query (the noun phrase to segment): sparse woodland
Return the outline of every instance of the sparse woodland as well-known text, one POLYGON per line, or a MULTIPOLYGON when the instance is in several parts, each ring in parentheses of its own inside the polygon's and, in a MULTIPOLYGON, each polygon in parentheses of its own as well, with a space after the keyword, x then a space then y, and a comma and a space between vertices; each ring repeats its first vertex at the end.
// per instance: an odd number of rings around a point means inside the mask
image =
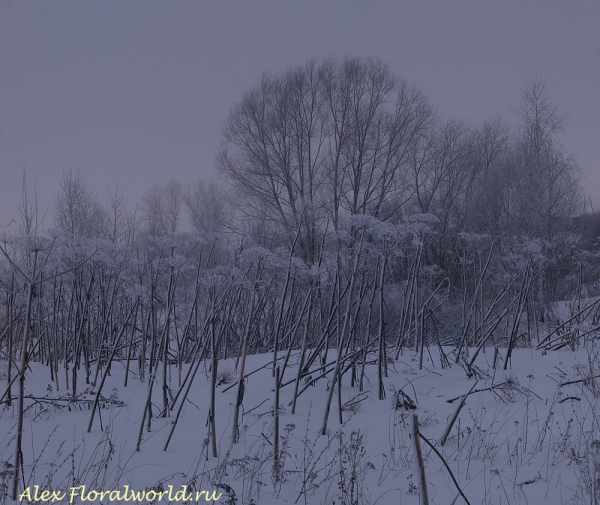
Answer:
MULTIPOLYGON (((196 451, 204 466, 194 482, 222 490, 222 503, 264 503, 286 495, 291 502, 326 503, 406 503, 383 492, 365 495, 364 476, 373 469, 381 486, 404 472, 412 474, 400 493, 411 503, 519 503, 524 480, 515 476, 500 502, 495 494, 469 495, 466 460, 493 458, 484 474, 501 481, 482 423, 484 415, 467 407, 473 398, 489 397, 491 402, 526 401, 528 416, 533 387, 509 375, 526 349, 539 354, 587 352, 582 374, 561 373, 560 384, 572 380, 587 388, 588 411, 561 429, 575 429, 578 421, 587 445, 569 453, 582 486, 572 490, 570 503, 599 503, 600 442, 590 435, 597 427, 596 354, 594 343, 600 329, 599 215, 586 208, 575 157, 559 144, 567 121, 552 101, 547 82, 535 75, 524 87, 513 125, 498 116, 478 125, 442 117, 417 87, 399 78, 377 59, 318 60, 277 74, 264 74, 231 110, 215 162, 223 180, 186 187, 177 181, 152 187, 134 210, 117 187, 104 202, 90 190, 78 171, 65 171, 54 207, 45 218, 37 207, 36 190, 24 179, 18 232, 3 235, 0 245, 0 422, 10 422, 11 435, 0 439, 0 504, 16 498, 30 480, 42 448, 26 448, 23 439, 37 413, 51 407, 62 414, 86 409, 85 432, 108 434, 106 409, 123 408, 122 389, 141 384, 134 449, 142 454, 156 424, 162 426, 160 449, 168 453, 186 416, 197 416, 196 451), (383 462, 371 462, 363 432, 343 428, 366 402, 392 404, 393 437, 383 462), (413 375, 431 373, 430 383, 455 380, 454 392, 443 398, 449 414, 438 414, 436 438, 425 430, 434 425, 431 412, 423 413, 424 389, 399 380, 395 389, 388 387, 409 366, 413 375), (431 498, 425 493, 428 469, 443 462, 444 479, 431 498), (267 423, 247 454, 252 415, 267 423), (45 397, 28 390, 35 370, 49 386, 45 397), (307 426, 294 460, 290 443, 307 426), (262 375, 268 388, 252 390, 254 374, 262 375), (118 373, 120 398, 107 387, 118 373), (186 212, 194 232, 180 231, 186 212), (326 479, 337 483, 323 496, 326 479), (309 395, 316 400, 309 406, 301 400, 309 395), (193 396, 202 382, 202 398, 193 396)), ((520 441, 506 450, 512 466, 539 456, 548 467, 551 458, 540 412, 534 438, 523 421, 506 429, 520 441)), ((534 474, 536 484, 551 474, 534 474)), ((98 453, 98 462, 112 457, 98 453)), ((118 479, 103 484, 123 485, 118 479)))

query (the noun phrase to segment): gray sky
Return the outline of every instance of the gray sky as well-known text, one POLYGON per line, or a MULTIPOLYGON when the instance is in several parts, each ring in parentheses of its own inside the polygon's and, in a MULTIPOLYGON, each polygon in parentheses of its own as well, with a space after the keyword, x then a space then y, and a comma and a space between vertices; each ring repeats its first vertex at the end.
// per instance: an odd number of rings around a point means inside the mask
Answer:
POLYGON ((552 98, 569 117, 563 145, 575 154, 584 173, 584 188, 600 209, 600 1, 503 0, 499 1, 307 1, 138 1, 0 1, 0 226, 19 216, 16 207, 20 198, 22 166, 26 168, 31 183, 36 177, 43 206, 52 205, 63 169, 77 167, 102 200, 118 180, 130 203, 136 203, 148 187, 174 178, 186 183, 214 176, 213 159, 229 109, 249 86, 254 85, 263 71, 278 71, 307 62, 310 57, 376 56, 387 62, 395 73, 419 86, 444 116, 463 118, 476 123, 496 113, 512 121, 522 88, 535 71, 550 80, 552 98))

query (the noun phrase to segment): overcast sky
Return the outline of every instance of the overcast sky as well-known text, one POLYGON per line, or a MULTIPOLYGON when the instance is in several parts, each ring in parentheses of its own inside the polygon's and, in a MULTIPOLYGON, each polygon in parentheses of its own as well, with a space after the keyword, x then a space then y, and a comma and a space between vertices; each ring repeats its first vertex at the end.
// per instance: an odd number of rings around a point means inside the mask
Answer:
POLYGON ((247 88, 255 84, 263 71, 277 72, 306 62, 311 57, 377 56, 390 65, 394 73, 418 85, 444 116, 463 118, 475 124, 497 113, 512 121, 522 89, 534 72, 549 79, 552 98, 569 117, 563 145, 576 155, 584 174, 584 189, 600 209, 600 1, 501 0, 455 1, 250 1, 50 1, 0 0, 0 227, 17 218, 23 166, 31 183, 36 177, 43 206, 51 206, 46 226, 51 224, 53 203, 63 169, 77 168, 103 201, 118 181, 133 205, 151 185, 176 179, 186 183, 215 176, 213 160, 229 110, 247 88))

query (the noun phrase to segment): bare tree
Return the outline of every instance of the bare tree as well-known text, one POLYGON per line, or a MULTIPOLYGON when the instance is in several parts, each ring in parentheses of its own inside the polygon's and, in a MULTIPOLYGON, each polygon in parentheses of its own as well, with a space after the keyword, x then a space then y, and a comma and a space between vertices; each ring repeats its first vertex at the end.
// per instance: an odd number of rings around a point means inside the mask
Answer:
POLYGON ((521 105, 517 112, 520 119, 519 136, 512 156, 513 174, 513 182, 511 194, 511 211, 518 227, 531 236, 547 240, 553 236, 553 226, 558 222, 557 218, 579 214, 584 208, 581 190, 579 183, 580 170, 573 156, 565 152, 560 143, 559 138, 565 131, 565 115, 560 113, 558 108, 550 99, 548 81, 535 73, 522 92, 521 105))
POLYGON ((329 153, 327 171, 330 183, 329 191, 333 221, 337 227, 340 212, 347 214, 367 214, 386 219, 397 213, 408 198, 406 179, 410 151, 428 130, 435 117, 433 109, 418 88, 393 75, 388 66, 379 60, 371 59, 348 58, 338 65, 330 61, 324 67, 326 101, 330 111, 328 134, 329 153))
POLYGON ((108 239, 115 244, 129 245, 134 241, 137 224, 136 211, 132 211, 128 210, 123 191, 117 183, 112 191, 108 193, 106 216, 106 234, 108 239))
POLYGON ((231 221, 231 216, 232 212, 229 193, 226 187, 214 181, 207 182, 199 181, 197 183, 182 193, 182 198, 194 229, 199 233, 216 233, 222 231, 231 221))
POLYGON ((80 171, 71 169, 63 172, 59 193, 56 198, 55 209, 55 223, 64 236, 70 239, 77 238, 99 238, 105 236, 106 216, 102 207, 94 193, 90 190, 82 179, 80 171))
POLYGON ((488 232, 497 235, 507 230, 507 195, 510 184, 510 177, 507 162, 510 145, 510 134, 509 129, 499 116, 495 116, 483 123, 476 131, 474 137, 474 146, 472 152, 472 157, 476 175, 471 193, 465 202, 464 215, 464 230, 481 233, 488 232))
POLYGON ((268 207, 268 216, 279 228, 281 233, 291 246, 297 229, 303 228, 297 244, 303 257, 311 261, 315 259, 317 245, 316 226, 321 211, 318 195, 323 176, 321 168, 323 164, 325 135, 325 113, 320 89, 322 84, 316 63, 312 61, 302 67, 287 72, 282 75, 263 75, 259 85, 247 92, 233 109, 223 130, 224 142, 217 156, 217 168, 230 179, 243 200, 243 209, 249 216, 261 216, 263 204, 268 207))
POLYGON ((168 225, 168 233, 172 235, 177 231, 178 226, 182 200, 182 185, 178 181, 172 180, 165 184, 164 189, 164 211, 167 227, 168 225))
POLYGON ((39 195, 39 190, 36 181, 34 181, 33 190, 30 191, 27 181, 25 168, 23 168, 22 189, 22 195, 21 200, 17 207, 21 218, 19 226, 19 233, 23 235, 37 235, 45 216, 40 216, 40 212, 38 207, 39 195))
POLYGON ((278 75, 265 74, 258 85, 247 92, 233 109, 223 131, 224 141, 217 157, 217 168, 232 181, 244 204, 244 212, 248 215, 261 216, 266 206, 269 219, 276 224, 290 246, 294 241, 297 229, 301 230, 297 243, 301 256, 311 262, 315 261, 318 236, 329 219, 338 229, 340 215, 368 214, 386 218, 396 215, 407 198, 405 176, 412 147, 426 131, 434 116, 433 109, 415 87, 394 76, 387 65, 376 59, 349 58, 340 63, 328 60, 319 65, 313 60, 303 66, 278 75))
POLYGON ((142 198, 144 215, 144 219, 146 223, 148 233, 152 236, 160 236, 166 234, 166 225, 163 213, 163 208, 164 204, 163 199, 163 192, 160 185, 154 185, 144 193, 142 198))
POLYGON ((412 176, 418 212, 436 214, 445 226, 455 214, 457 205, 462 202, 472 182, 474 173, 470 158, 473 145, 473 132, 469 125, 464 122, 453 120, 449 120, 437 126, 432 132, 423 147, 423 152, 413 157, 412 170, 412 176))
POLYGON ((182 198, 182 184, 173 179, 164 185, 156 184, 146 191, 142 199, 144 206, 144 215, 147 226, 148 233, 152 236, 173 235, 178 229, 182 198))

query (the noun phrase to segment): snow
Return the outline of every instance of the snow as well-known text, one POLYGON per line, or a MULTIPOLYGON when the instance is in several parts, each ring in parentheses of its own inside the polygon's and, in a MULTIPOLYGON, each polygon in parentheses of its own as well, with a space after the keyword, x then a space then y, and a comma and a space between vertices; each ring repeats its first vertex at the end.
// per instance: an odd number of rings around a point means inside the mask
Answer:
MULTIPOLYGON (((200 366, 167 451, 163 450, 179 404, 167 418, 153 417, 151 433, 144 430, 140 453, 135 448, 149 385, 136 378, 137 366, 133 364, 128 387, 124 387, 125 364, 116 362, 101 394, 107 399, 96 416, 91 433, 86 433, 90 415, 91 386, 73 403, 63 391, 51 390, 49 368, 32 362, 25 382, 28 397, 24 436, 24 480, 20 492, 26 487, 68 492, 71 487, 84 484, 88 491, 122 490, 126 484, 133 490, 162 489, 215 490, 222 494, 217 503, 260 504, 300 503, 311 504, 419 504, 419 482, 412 432, 412 416, 417 413, 422 435, 436 445, 471 504, 588 504, 600 471, 600 434, 598 430, 598 388, 589 379, 561 387, 561 383, 597 375, 597 349, 591 341, 578 350, 547 351, 515 348, 508 371, 491 368, 493 348, 476 358, 478 379, 469 376, 450 358, 451 367, 441 368, 439 349, 431 349, 422 371, 412 353, 407 352, 388 367, 390 375, 384 379, 387 399, 377 400, 376 365, 366 365, 365 395, 350 385, 348 373, 342 378, 342 402, 364 399, 343 413, 343 425, 339 424, 335 395, 326 436, 319 435, 325 408, 327 379, 320 379, 299 397, 295 415, 290 414, 294 383, 280 389, 280 480, 273 479, 274 387, 270 354, 248 356, 246 366, 247 376, 239 441, 231 445, 232 417, 238 386, 218 385, 216 415, 218 458, 213 458, 207 441, 210 388, 209 362, 200 366), (467 393, 477 380, 476 392, 469 396, 443 447, 438 443, 459 401, 446 401, 467 393), (393 392, 401 390, 417 403, 417 410, 394 409, 393 392)), ((449 504, 459 493, 441 459, 422 442, 430 504, 449 504)), ((17 407, 3 402, 0 418, 0 483, 4 504, 11 480, 7 463, 13 462, 17 407)), ((154 386, 154 417, 160 412, 162 390, 154 386)), ((295 378, 294 357, 283 377, 284 384, 295 378)), ((174 395, 179 376, 174 364, 169 369, 174 395)), ((219 370, 235 370, 235 359, 220 361, 219 370)))

